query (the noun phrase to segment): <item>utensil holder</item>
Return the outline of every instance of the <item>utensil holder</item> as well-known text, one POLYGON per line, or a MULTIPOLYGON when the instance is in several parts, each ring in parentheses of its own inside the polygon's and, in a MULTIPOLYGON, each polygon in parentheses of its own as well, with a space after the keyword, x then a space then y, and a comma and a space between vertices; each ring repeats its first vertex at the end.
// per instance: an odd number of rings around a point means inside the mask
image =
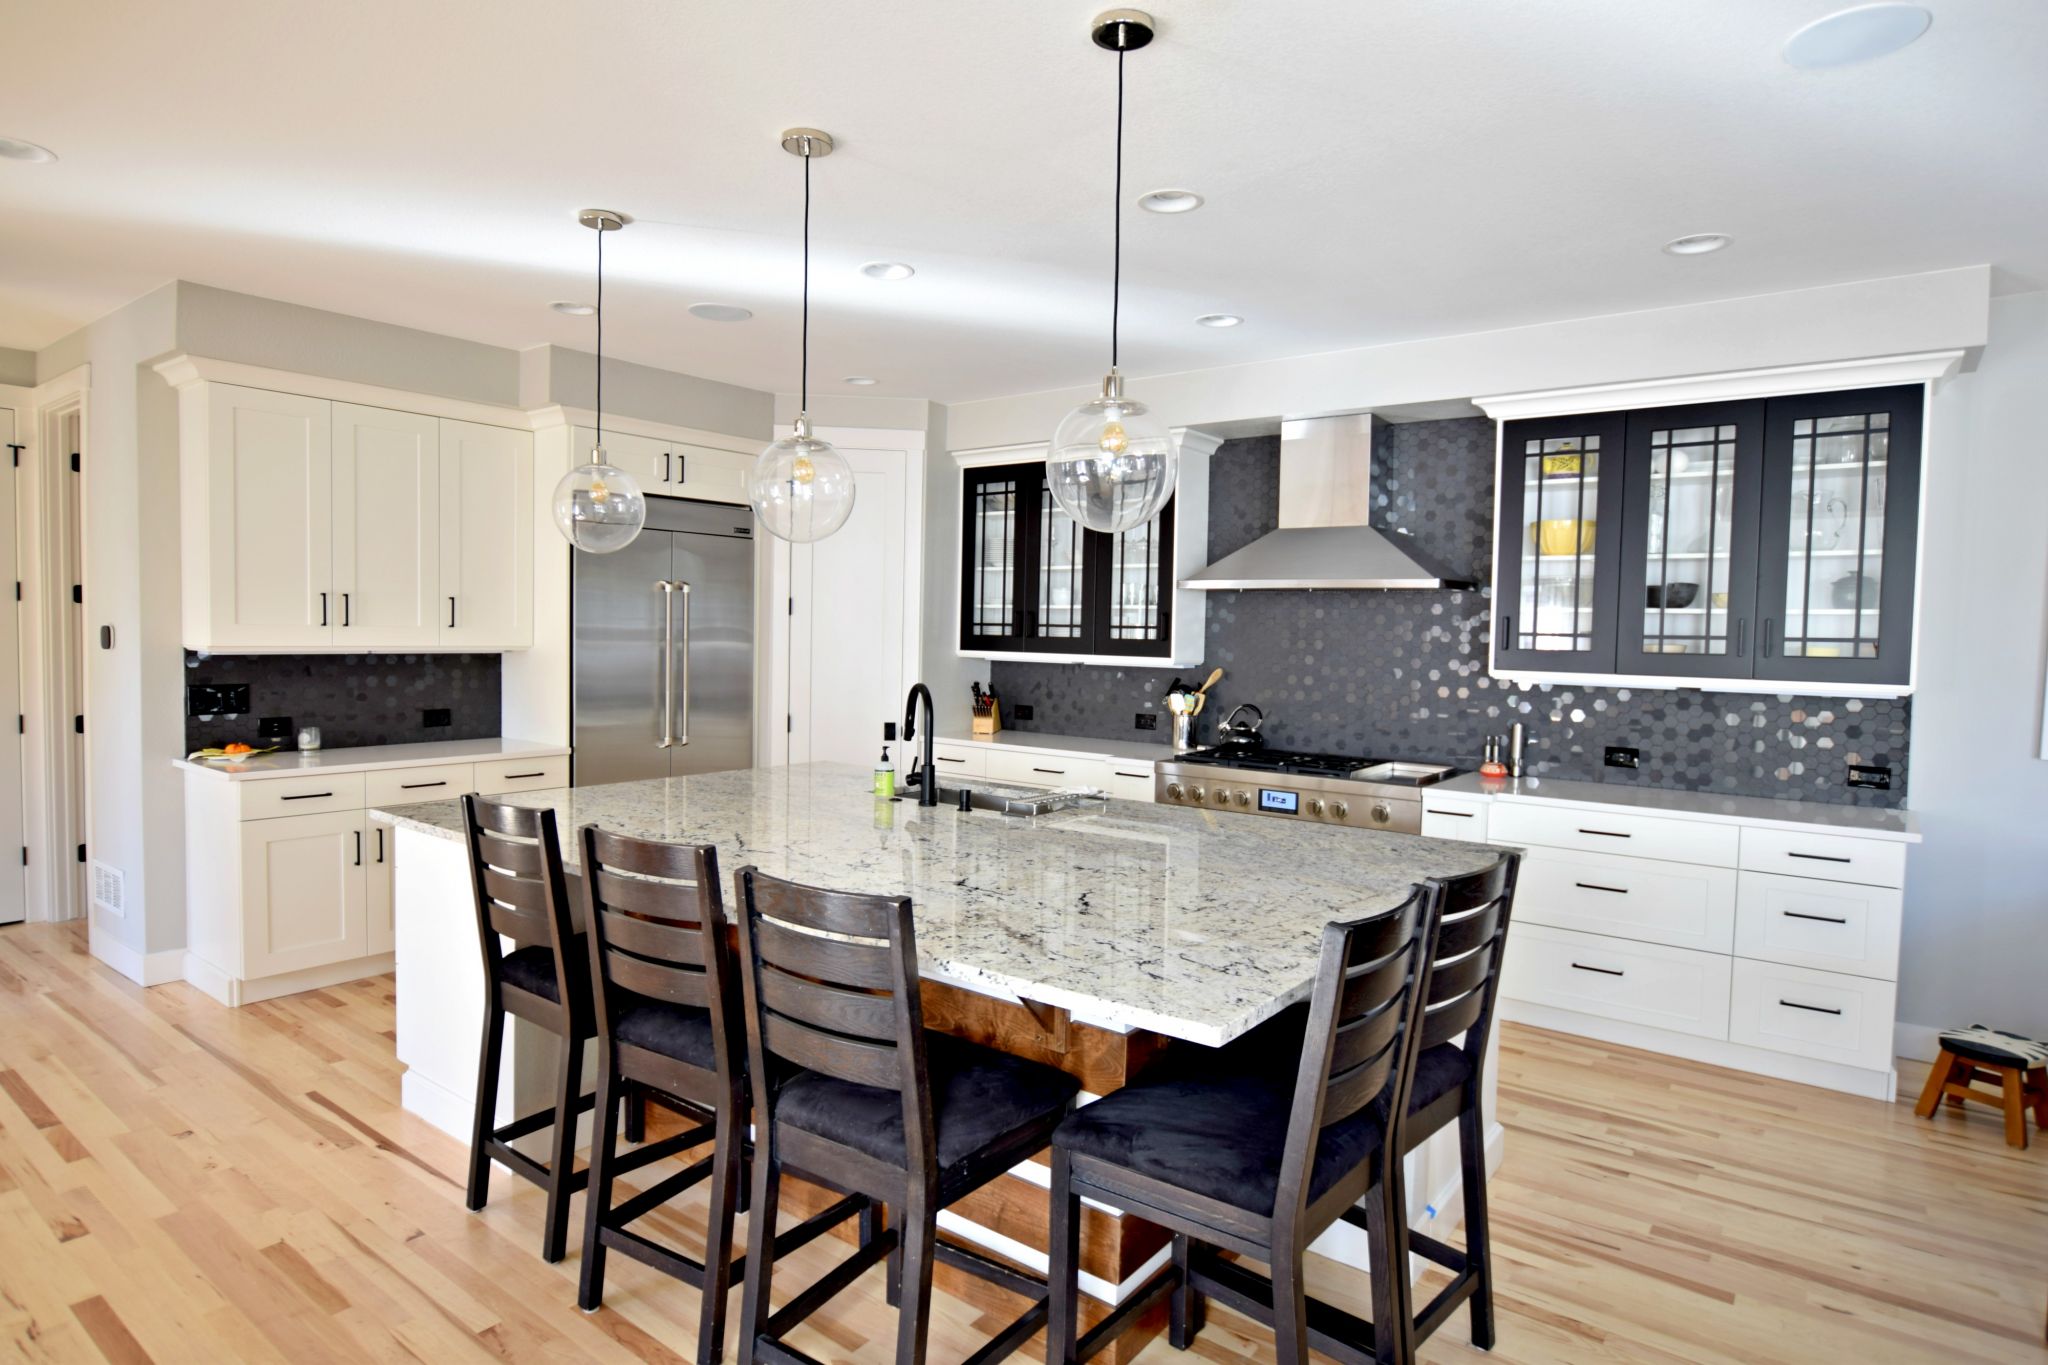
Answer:
POLYGON ((1171 717, 1173 749, 1178 753, 1187 752, 1197 747, 1194 737, 1194 724, 1195 716, 1191 714, 1175 714, 1171 717))

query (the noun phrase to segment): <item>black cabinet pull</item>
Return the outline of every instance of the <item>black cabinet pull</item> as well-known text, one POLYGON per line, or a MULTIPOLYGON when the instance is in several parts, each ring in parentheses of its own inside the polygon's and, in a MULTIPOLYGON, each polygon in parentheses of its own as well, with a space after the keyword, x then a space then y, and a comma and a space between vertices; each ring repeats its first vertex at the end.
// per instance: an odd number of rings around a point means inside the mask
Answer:
POLYGON ((1578 970, 1618 977, 1625 976, 1625 971, 1618 969, 1609 969, 1592 966, 1572 961, 1571 968, 1578 970))
POLYGON ((449 610, 448 627, 452 629, 456 626, 456 597, 452 595, 448 598, 449 604, 449 610))
POLYGON ((1499 618, 1499 632, 1495 642, 1499 648, 1512 648, 1511 615, 1503 613, 1499 618))
POLYGON ((1840 1016, 1844 1012, 1839 1008, 1832 1008, 1805 1004, 1784 999, 1780 999, 1779 1004, 1784 1007, 1836 1016, 1840 1016))
POLYGON ((401 784, 401 790, 411 790, 447 786, 445 779, 438 781, 401 784))
POLYGON ((1428 808, 1427 813, 1433 815, 1460 818, 1474 818, 1474 813, 1454 810, 1443 810, 1428 808))
POLYGON ((1736 625, 1736 657, 1745 657, 1747 653, 1747 647, 1748 623, 1747 618, 1738 618, 1736 625))
POLYGON ((361 866, 363 853, 362 834, 359 829, 354 832, 354 866, 361 866))
POLYGON ((382 826, 378 826, 376 831, 377 835, 377 845, 376 860, 380 865, 385 861, 384 840, 384 831, 382 826))
POLYGON ((1065 775, 1066 770, 1036 767, 1032 767, 1031 772, 1053 775, 1065 775))
POLYGON ((1790 911, 1782 911, 1783 916, 1790 918, 1837 924, 1845 924, 1849 921, 1845 917, 1838 917, 1790 911))
POLYGON ((935 761, 957 764, 966 762, 963 758, 946 756, 947 755, 935 755, 935 761))
POLYGON ((1609 831, 1586 828, 1580 828, 1577 832, 1587 835, 1627 839, 1632 837, 1631 833, 1609 831))
POLYGON ((677 455, 676 460, 676 483, 687 483, 687 455, 677 455))
POLYGON ((298 800, 328 798, 335 794, 331 791, 286 795, 279 799, 286 801, 294 801, 298 800))
POLYGON ((670 467, 671 465, 671 454, 665 451, 663 454, 664 466, 662 480, 665 484, 671 481, 670 467))
POLYGON ((1578 888, 1615 894, 1628 894, 1628 889, 1582 882, 1574 883, 1578 888))
POLYGON ((533 772, 506 774, 506 780, 522 780, 543 777, 547 775, 543 770, 533 772))
POLYGON ((329 623, 329 608, 328 604, 329 594, 324 591, 319 594, 320 600, 321 617, 319 625, 325 628, 329 623))
POLYGON ((341 593, 342 615, 341 625, 345 628, 351 626, 350 592, 341 593))
POLYGON ((1846 856, 1811 854, 1793 851, 1786 853, 1789 858, 1844 864, 1849 864, 1854 860, 1850 857, 1846 856))
POLYGON ((1150 776, 1150 774, 1125 772, 1113 770, 1113 775, 1119 777, 1136 779, 1150 776))
POLYGON ((1760 656, 1767 659, 1773 657, 1775 650, 1775 632, 1776 624, 1774 618, 1766 618, 1759 636, 1760 656))

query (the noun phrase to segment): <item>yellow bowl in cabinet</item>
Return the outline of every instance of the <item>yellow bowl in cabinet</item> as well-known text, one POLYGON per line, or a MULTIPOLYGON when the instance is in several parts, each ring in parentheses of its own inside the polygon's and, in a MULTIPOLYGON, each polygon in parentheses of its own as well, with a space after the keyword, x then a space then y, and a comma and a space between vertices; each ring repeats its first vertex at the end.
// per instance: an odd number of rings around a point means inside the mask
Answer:
POLYGON ((1541 467, 1543 473, 1553 475, 1569 475, 1581 473, 1583 465, 1582 455, 1575 453, 1569 454, 1553 454, 1542 457, 1541 467))
POLYGON ((1595 546, 1596 520, 1547 519, 1531 523, 1532 539, 1542 554, 1564 556, 1591 552, 1595 546))

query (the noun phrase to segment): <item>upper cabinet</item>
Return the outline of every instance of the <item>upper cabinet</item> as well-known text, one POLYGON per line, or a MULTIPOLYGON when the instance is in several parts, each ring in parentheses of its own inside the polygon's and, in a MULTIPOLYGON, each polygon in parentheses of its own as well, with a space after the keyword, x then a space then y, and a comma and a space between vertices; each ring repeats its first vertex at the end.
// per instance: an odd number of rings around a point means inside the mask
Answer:
POLYGON ((1843 693, 1899 694, 1911 688, 1923 384, 1507 421, 1502 430, 1493 670, 1533 682, 1555 675, 1728 686, 1767 684, 1843 693))
MULTIPOLYGON (((746 484, 754 459, 753 454, 607 429, 603 443, 609 460, 639 480, 643 493, 741 505, 749 503, 746 484)), ((572 457, 582 463, 597 440, 595 429, 579 426, 574 429, 572 457)))
POLYGON ((1085 531, 1059 507, 1048 489, 1042 450, 963 457, 960 571, 959 649, 965 655, 1075 662, 1193 664, 1204 650, 1205 595, 1178 589, 1177 580, 1206 563, 1208 456, 1214 447, 1198 437, 1183 436, 1181 474, 1174 496, 1155 520, 1117 535, 1085 531))
POLYGON ((181 509, 185 647, 210 652, 496 651, 531 647, 534 470, 531 432, 223 383, 189 380, 181 385, 181 509))

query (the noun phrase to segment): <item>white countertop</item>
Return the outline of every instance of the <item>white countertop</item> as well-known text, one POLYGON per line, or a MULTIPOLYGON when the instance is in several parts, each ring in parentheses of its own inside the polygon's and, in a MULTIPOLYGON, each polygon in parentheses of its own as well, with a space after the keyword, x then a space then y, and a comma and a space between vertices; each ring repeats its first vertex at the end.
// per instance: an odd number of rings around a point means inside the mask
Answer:
MULTIPOLYGON (((1172 747, 1164 738, 1148 741, 1105 739, 1034 732, 1004 730, 991 737, 949 734, 935 736, 940 741, 951 744, 973 744, 993 748, 1006 748, 1074 756, 1101 756, 1119 759, 1154 762, 1170 760, 1175 757, 1172 747)), ((915 752, 920 741, 912 740, 908 747, 915 752)))
MULTIPOLYGON (((1222 1044, 1310 993, 1323 925, 1334 919, 1356 919, 1397 906, 1419 879, 1478 870, 1498 854, 1485 845, 1124 801, 1031 818, 873 799, 869 770, 841 764, 808 764, 506 796, 517 805, 554 808, 567 862, 576 864, 574 831, 587 822, 639 838, 712 843, 727 877, 749 863, 773 875, 836 889, 912 897, 921 974, 967 987, 1067 1007, 1089 1023, 1152 1030, 1204 1044, 1222 1044)), ((446 800, 377 812, 404 830, 459 842, 460 806, 446 800)), ((402 844, 396 873, 403 883, 409 865, 402 844)))
POLYGON ((337 774, 369 770, 503 759, 548 757, 569 754, 571 746, 514 739, 492 738, 317 750, 312 752, 283 751, 228 765, 181 759, 173 760, 178 766, 232 780, 248 780, 306 775, 310 773, 337 774))
POLYGON ((1869 838, 1915 843, 1922 841, 1916 817, 1910 811, 1559 779, 1525 778, 1491 778, 1469 773, 1420 790, 1425 802, 1432 793, 1487 797, 1495 801, 1515 801, 1688 818, 1717 823, 1734 823, 1806 830, 1821 829, 1869 838))

